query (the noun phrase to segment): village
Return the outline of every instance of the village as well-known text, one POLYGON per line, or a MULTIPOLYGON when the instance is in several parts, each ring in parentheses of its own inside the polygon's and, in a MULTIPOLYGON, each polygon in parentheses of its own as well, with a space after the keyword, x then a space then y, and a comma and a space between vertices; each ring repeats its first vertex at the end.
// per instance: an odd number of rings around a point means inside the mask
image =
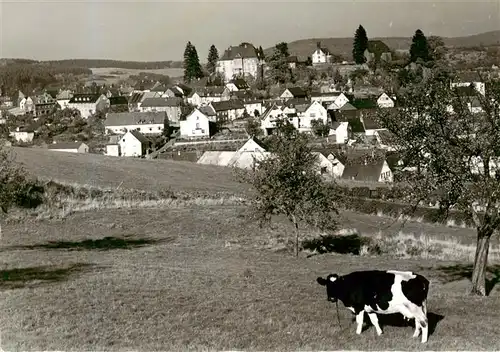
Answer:
MULTIPOLYGON (((368 49, 363 52, 365 64, 344 61, 334 63, 332 53, 319 42, 306 63, 299 61, 296 56, 286 56, 286 70, 292 73, 309 65, 307 69, 318 77, 312 86, 311 82, 306 86, 291 82, 279 83, 263 94, 255 84, 256 78, 272 70, 255 46, 249 43, 229 47, 215 63, 215 71, 210 77, 196 78, 187 83, 179 80, 168 84, 152 80, 141 80, 134 86, 94 87, 94 93, 78 93, 68 89, 39 90, 37 95, 19 91, 15 100, 3 94, 1 102, 4 126, 9 126, 7 143, 29 147, 40 147, 59 152, 86 153, 99 153, 107 156, 178 160, 229 167, 252 168, 254 158, 268 155, 265 140, 275 132, 277 121, 288 120, 299 132, 313 135, 314 149, 319 157, 318 171, 334 178, 355 181, 389 183, 394 182, 393 167, 400 163, 391 133, 376 122, 376 111, 401 108, 395 92, 359 79, 360 72, 369 77, 370 62, 391 62, 391 53, 385 44, 378 42, 370 47, 384 48, 373 53, 368 49), (62 112, 68 124, 77 119, 89 121, 98 116, 100 120, 101 148, 91 148, 88 138, 58 141, 56 136, 49 142, 36 143, 42 133, 51 123, 49 117, 57 111, 62 112)), ((470 109, 480 109, 473 87, 484 96, 485 84, 476 71, 462 71, 451 86, 461 90, 462 95, 471 97, 470 109)), ((418 65, 411 61, 404 70, 418 70, 418 65)), ((489 74, 498 76, 498 70, 494 66, 489 74)))

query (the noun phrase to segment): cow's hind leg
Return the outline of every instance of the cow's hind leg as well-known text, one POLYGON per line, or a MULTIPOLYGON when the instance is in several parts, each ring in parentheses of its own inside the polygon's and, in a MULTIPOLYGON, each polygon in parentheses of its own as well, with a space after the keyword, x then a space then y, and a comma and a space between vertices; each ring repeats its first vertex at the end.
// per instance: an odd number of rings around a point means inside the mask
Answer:
POLYGON ((378 322, 378 318, 376 313, 368 313, 368 316, 369 318, 376 330, 378 336, 379 334, 379 337, 382 333, 382 330, 378 322))
POLYGON ((422 304, 421 310, 422 312, 423 318, 420 323, 420 324, 422 328, 422 338, 421 342, 424 343, 426 343, 428 339, 428 333, 429 329, 428 325, 427 310, 426 301, 424 300, 422 304))
POLYGON ((363 310, 356 315, 356 319, 357 325, 356 334, 361 334, 363 325, 364 317, 364 310, 363 310))

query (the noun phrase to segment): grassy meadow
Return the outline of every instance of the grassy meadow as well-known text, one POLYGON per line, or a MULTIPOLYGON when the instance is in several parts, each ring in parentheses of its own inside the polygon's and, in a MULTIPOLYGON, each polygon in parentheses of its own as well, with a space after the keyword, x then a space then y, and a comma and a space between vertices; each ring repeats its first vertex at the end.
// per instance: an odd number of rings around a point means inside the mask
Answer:
POLYGON ((223 195, 219 192, 239 192, 243 187, 232 179, 229 170, 176 162, 119 159, 88 155, 76 155, 16 148, 17 157, 32 173, 49 178, 57 178, 67 183, 109 188, 152 190, 160 185, 184 192, 215 194, 213 198, 138 200, 107 197, 88 199, 67 196, 64 201, 66 209, 46 207, 3 222, 0 246, 0 311, 1 348, 10 351, 54 350, 249 350, 283 351, 296 350, 499 350, 498 323, 500 311, 500 248, 497 236, 492 245, 488 278, 489 298, 474 298, 467 296, 475 236, 473 229, 439 226, 409 220, 403 229, 395 219, 346 211, 341 213, 339 233, 322 236, 311 230, 305 230, 300 257, 294 258, 289 240, 292 227, 283 219, 277 218, 271 227, 259 228, 258 224, 249 220, 247 207, 234 197, 223 195), (428 309, 431 331, 428 344, 412 337, 413 328, 397 316, 379 317, 384 333, 380 338, 365 318, 366 329, 360 336, 356 335, 352 313, 340 305, 338 323, 334 304, 327 302, 325 290, 315 282, 317 276, 375 268, 419 271, 431 280, 428 309))

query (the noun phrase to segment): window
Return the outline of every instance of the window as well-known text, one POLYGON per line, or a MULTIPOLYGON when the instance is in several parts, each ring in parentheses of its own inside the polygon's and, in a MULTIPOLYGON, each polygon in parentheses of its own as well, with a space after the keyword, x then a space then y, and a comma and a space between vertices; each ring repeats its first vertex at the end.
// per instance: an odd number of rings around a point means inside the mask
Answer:
POLYGON ((312 118, 316 117, 316 114, 314 113, 310 113, 310 117, 312 118))
POLYGON ((196 123, 196 129, 200 129, 200 124, 198 123, 196 123))

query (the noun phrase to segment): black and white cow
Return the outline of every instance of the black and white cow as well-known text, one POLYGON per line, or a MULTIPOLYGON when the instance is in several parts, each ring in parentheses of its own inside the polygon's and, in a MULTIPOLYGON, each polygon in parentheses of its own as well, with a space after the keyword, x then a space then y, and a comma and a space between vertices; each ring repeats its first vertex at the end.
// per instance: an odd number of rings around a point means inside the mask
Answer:
POLYGON ((383 334, 378 322, 377 314, 387 314, 400 313, 407 319, 415 319, 416 328, 413 337, 418 337, 422 330, 421 343, 427 342, 428 336, 428 324, 426 303, 429 287, 429 282, 424 276, 407 271, 386 271, 374 270, 372 271, 358 271, 342 276, 335 274, 329 274, 326 279, 318 276, 317 281, 320 285, 326 286, 327 299, 332 302, 339 300, 356 315, 357 328, 356 333, 361 335, 365 311, 374 326, 378 335, 383 334))

